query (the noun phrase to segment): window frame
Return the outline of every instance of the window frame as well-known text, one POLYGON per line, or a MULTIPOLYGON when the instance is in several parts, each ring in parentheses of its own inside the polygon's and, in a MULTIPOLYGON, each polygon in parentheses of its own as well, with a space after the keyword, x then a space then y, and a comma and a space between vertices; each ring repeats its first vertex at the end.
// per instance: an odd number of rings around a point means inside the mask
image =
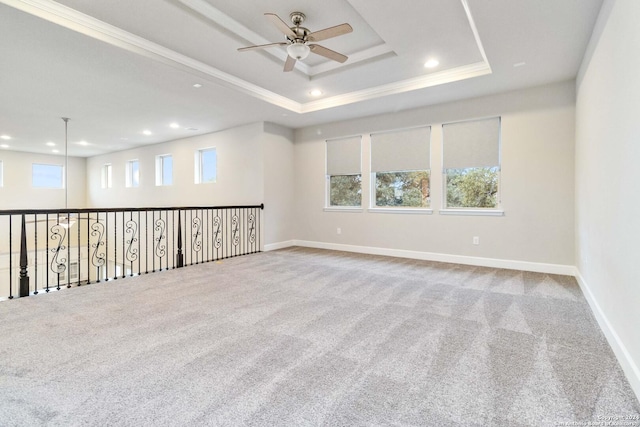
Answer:
POLYGON ((194 156, 194 184, 213 184, 217 183, 217 168, 218 162, 217 147, 209 147, 196 150, 194 156), (204 163, 204 158, 203 154, 207 152, 211 152, 215 153, 214 173, 214 177, 213 181, 203 181, 204 163))
POLYGON ((483 117, 444 123, 441 126, 442 137, 441 142, 441 155, 442 175, 441 190, 442 194, 441 201, 442 208, 437 212, 444 215, 494 216, 504 216, 502 200, 502 116, 490 116, 488 117, 483 117), (498 119, 498 164, 492 167, 496 168, 497 181, 496 206, 492 207, 452 207, 448 206, 447 197, 447 171, 451 169, 478 169, 484 167, 475 166, 471 166, 464 168, 445 168, 445 153, 446 147, 444 127, 447 125, 452 125, 493 119, 498 119))
POLYGON ((156 156, 156 186, 173 186, 173 158, 172 154, 164 154, 156 156), (164 179, 164 174, 166 166, 166 161, 167 157, 171 159, 171 183, 166 183, 164 179))
POLYGON ((65 180, 64 165, 59 164, 41 163, 32 163, 31 182, 31 187, 41 189, 64 189, 66 184, 65 180), (34 183, 34 166, 51 166, 56 167, 60 169, 60 186, 36 186, 34 183))
POLYGON ((111 163, 104 163, 101 169, 101 189, 108 189, 113 187, 113 167, 111 163))
POLYGON ((323 211, 330 211, 357 212, 363 212, 364 200, 364 193, 363 181, 364 175, 362 172, 362 158, 363 152, 362 148, 363 140, 363 135, 354 135, 327 140, 326 139, 324 144, 325 148, 325 201, 323 211), (353 138, 358 138, 359 152, 358 160, 359 164, 359 173, 351 173, 329 174, 329 143, 341 140, 348 140, 353 138), (351 206, 331 205, 331 176, 360 176, 360 204, 351 206))
POLYGON ((140 163, 138 159, 127 160, 126 167, 126 173, 125 180, 126 188, 138 188, 140 185, 140 163), (137 164, 138 176, 137 181, 134 180, 133 164, 137 164))
POLYGON ((421 213, 430 214, 433 212, 432 205, 432 172, 431 151, 432 125, 428 124, 421 124, 421 125, 382 131, 369 134, 369 150, 370 194, 370 198, 368 212, 391 213, 421 213), (421 129, 427 129, 428 133, 427 145, 428 161, 429 165, 428 169, 410 169, 382 171, 374 172, 374 139, 375 135, 390 134, 400 134, 404 132, 417 131, 421 129), (381 206, 377 205, 377 173, 402 173, 404 172, 426 172, 428 175, 428 181, 429 206, 381 206))

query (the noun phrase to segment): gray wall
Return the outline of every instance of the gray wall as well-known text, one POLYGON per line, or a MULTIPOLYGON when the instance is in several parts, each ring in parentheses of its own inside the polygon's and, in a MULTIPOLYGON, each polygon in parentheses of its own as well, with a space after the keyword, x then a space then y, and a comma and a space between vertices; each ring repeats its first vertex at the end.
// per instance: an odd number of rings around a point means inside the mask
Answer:
POLYGON ((295 156, 295 180, 296 240, 334 245, 377 248, 453 255, 452 260, 474 263, 480 258, 521 261, 510 265, 527 269, 526 262, 565 266, 574 266, 574 171, 575 87, 573 81, 536 88, 379 116, 300 129, 296 133, 295 156), (432 124, 431 150, 432 170, 431 194, 433 215, 372 213, 328 212, 323 210, 325 202, 325 139, 358 134, 363 134, 363 206, 369 207, 369 132, 432 124), (502 115, 502 153, 501 198, 505 215, 501 217, 471 216, 446 216, 438 214, 442 196, 441 123, 502 115), (472 245, 472 236, 480 236, 480 246, 472 245), (336 234, 338 226, 343 234, 336 234))
POLYGON ((596 314, 636 392, 640 397, 640 251, 637 240, 640 236, 640 180, 637 175, 640 161, 640 81, 638 77, 640 70, 640 28, 636 19, 640 14, 640 3, 636 0, 606 1, 579 75, 577 88, 576 197, 576 262, 579 278, 596 314))

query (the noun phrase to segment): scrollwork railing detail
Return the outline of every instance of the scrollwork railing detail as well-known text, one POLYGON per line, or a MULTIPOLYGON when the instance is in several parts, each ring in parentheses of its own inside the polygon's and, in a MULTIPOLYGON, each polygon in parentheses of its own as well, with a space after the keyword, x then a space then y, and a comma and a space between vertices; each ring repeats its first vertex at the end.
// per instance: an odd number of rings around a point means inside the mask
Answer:
POLYGON ((162 258, 166 255, 166 247, 163 242, 166 238, 165 232, 166 228, 166 222, 162 218, 158 218, 155 222, 155 226, 154 227, 155 231, 159 233, 155 240, 156 242, 155 253, 157 257, 162 258))
POLYGON ((132 220, 128 220, 125 224, 125 234, 130 235, 130 236, 126 241, 127 246, 126 255, 126 259, 130 262, 135 262, 138 258, 138 248, 135 248, 132 246, 138 242, 138 224, 132 220))
POLYGON ((222 224, 221 217, 217 216, 213 218, 213 226, 214 230, 213 232, 214 246, 216 249, 220 249, 222 245, 222 233, 221 228, 222 224))
POLYGON ((50 266, 51 270, 56 274, 60 274, 64 272, 67 268, 66 266, 67 260, 64 256, 64 251, 66 247, 64 243, 66 237, 67 231, 60 223, 54 225, 50 228, 51 234, 50 239, 57 242, 57 246, 51 249, 51 252, 53 255, 50 266))
POLYGON ((193 241, 193 250, 196 252, 200 252, 202 248, 202 220, 196 216, 192 221, 192 229, 195 231, 192 235, 193 241))
POLYGON ((99 268, 104 266, 106 262, 106 255, 103 251, 99 253, 101 247, 105 245, 104 239, 105 225, 98 221, 91 225, 91 237, 97 237, 97 241, 91 244, 91 247, 94 249, 92 254, 91 261, 92 265, 99 268))
POLYGON ((239 225, 238 216, 239 215, 235 214, 232 217, 232 242, 234 246, 238 246, 240 237, 239 234, 239 225))

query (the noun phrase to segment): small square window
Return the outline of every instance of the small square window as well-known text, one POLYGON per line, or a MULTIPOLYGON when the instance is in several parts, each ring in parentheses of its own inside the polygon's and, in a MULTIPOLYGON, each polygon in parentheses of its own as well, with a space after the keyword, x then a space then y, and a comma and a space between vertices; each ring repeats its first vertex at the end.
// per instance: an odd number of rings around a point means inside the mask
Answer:
POLYGON ((56 188, 60 189, 64 187, 63 174, 63 165, 38 164, 34 163, 32 166, 32 186, 36 188, 56 188))

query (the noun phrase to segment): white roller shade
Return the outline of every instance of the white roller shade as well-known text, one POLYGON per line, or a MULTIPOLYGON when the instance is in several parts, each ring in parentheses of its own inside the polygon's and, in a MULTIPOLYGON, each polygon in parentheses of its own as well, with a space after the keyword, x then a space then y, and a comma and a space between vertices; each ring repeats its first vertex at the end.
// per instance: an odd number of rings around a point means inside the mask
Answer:
POLYGON ((371 135, 371 172, 377 172, 405 171, 420 170, 426 170, 430 169, 430 133, 431 127, 423 127, 390 132, 380 133, 371 135))
POLYGON ((361 173, 361 136, 326 141, 327 151, 327 175, 352 175, 361 173))
POLYGON ((460 169, 472 167, 494 167, 500 165, 499 147, 500 143, 500 117, 489 119, 449 124, 443 125, 443 144, 444 148, 443 165, 445 169, 460 169))

